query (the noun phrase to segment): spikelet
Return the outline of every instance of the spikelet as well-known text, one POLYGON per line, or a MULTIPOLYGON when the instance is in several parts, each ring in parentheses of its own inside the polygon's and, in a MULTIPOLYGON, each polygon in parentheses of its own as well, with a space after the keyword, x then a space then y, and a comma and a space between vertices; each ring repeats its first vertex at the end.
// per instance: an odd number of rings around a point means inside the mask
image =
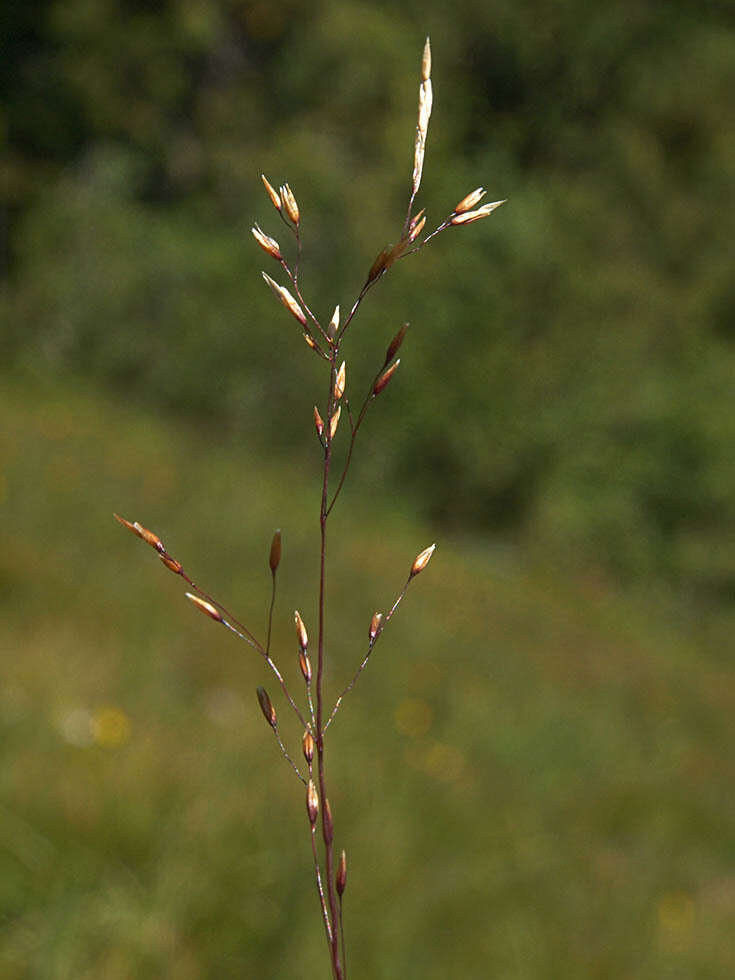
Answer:
POLYGON ((250 229, 256 241, 264 251, 278 261, 282 261, 282 256, 279 244, 276 240, 264 233, 257 223, 250 229))
POLYGON ((335 411, 331 418, 330 425, 330 440, 334 439, 338 427, 341 411, 341 406, 338 406, 335 411))
POLYGON ((315 404, 314 409, 314 422, 317 434, 321 439, 324 429, 324 423, 318 410, 317 406, 315 404))
POLYGON ((268 695, 263 687, 257 687, 257 696, 261 710, 268 724, 275 730, 277 726, 277 717, 276 712, 268 695))
POLYGON ((185 592, 185 597, 196 606, 199 610, 210 618, 219 623, 224 623, 224 618, 213 604, 189 592, 185 592))
POLYGON ((486 217, 505 202, 505 199, 488 203, 478 209, 455 214, 450 218, 450 223, 454 225, 468 224, 486 217))
POLYGON ((319 797, 314 782, 310 779, 307 786, 307 792, 306 803, 309 820, 312 827, 316 824, 319 808, 319 797))
POLYGON ((277 529, 274 533, 272 540, 269 556, 269 566, 274 576, 281 560, 282 542, 282 538, 280 529, 277 529))
POLYGON ((409 326, 409 323, 404 323, 392 340, 387 349, 384 361, 384 367, 390 363, 397 353, 401 346, 409 326))
POLYGON ((310 764, 312 763, 314 755, 315 745, 314 739, 311 733, 307 730, 304 734, 302 741, 302 749, 306 762, 310 764))
POLYGON ((427 36, 422 59, 422 79, 419 91, 418 120, 416 130, 414 153, 414 164, 412 178, 412 197, 416 195, 420 185, 423 169, 426 140, 433 102, 432 82, 430 77, 431 67, 431 54, 430 41, 427 36))
POLYGON ((329 339, 333 340, 337 333, 340 321, 340 307, 337 305, 328 326, 327 334, 329 339))
POLYGON ((283 207, 288 217, 296 227, 300 220, 300 214, 297 202, 288 184, 286 184, 280 187, 280 196, 283 203, 283 207))
POLYGON ((308 635, 300 613, 296 610, 294 613, 294 617, 299 647, 302 652, 306 652, 308 645, 308 635))
POLYGON ((454 208, 454 214, 459 214, 473 209, 478 202, 485 196, 486 192, 484 188, 480 187, 464 197, 454 208))
POLYGON ((280 196, 267 179, 264 174, 261 174, 261 179, 271 201, 276 209, 281 213, 282 207, 282 202, 280 196))
POLYGON ((436 546, 436 544, 433 544, 422 551, 415 559, 411 567, 410 578, 412 578, 423 570, 431 559, 436 546))
POLYGON ((374 384, 372 394, 375 396, 382 392, 389 382, 400 364, 400 357, 386 370, 379 377, 374 384))
POLYGON ((345 891, 346 886, 347 866, 345 849, 343 849, 340 856, 335 881, 337 894, 341 899, 345 891))
POLYGON ((334 389, 334 395, 336 400, 340 400, 344 394, 346 379, 346 363, 343 361, 337 374, 334 389))
POLYGON ((268 274, 263 271, 262 276, 273 292, 286 308, 298 321, 302 327, 306 325, 306 317, 303 311, 297 302, 288 290, 274 281, 268 274))

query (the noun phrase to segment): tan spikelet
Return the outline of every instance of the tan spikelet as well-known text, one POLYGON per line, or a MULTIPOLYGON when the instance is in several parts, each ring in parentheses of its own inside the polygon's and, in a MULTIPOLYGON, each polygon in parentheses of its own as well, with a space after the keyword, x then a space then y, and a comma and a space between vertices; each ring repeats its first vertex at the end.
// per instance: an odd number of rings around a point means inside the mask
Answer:
POLYGON ((437 545, 433 544, 422 551, 415 559, 411 567, 410 578, 420 573, 426 566, 430 560, 437 545))
POLYGON ((488 203, 478 209, 456 214, 454 214, 450 220, 451 224, 456 225, 461 225, 470 223, 485 218, 501 205, 505 203, 505 199, 488 203))
POLYGON ((280 212, 282 209, 282 202, 280 196, 267 179, 264 174, 261 174, 261 179, 271 201, 276 209, 280 212))
POLYGON ((279 243, 274 239, 264 233, 257 223, 250 229, 256 241, 264 251, 278 261, 282 259, 279 243))
POLYGON ((346 363, 343 361, 337 374, 334 390, 334 395, 336 400, 341 399, 344 393, 346 380, 346 363))
POLYGON ((191 602, 203 613, 218 623, 224 623, 223 617, 217 608, 211 603, 187 591, 184 596, 191 602))
POLYGON ((303 311, 297 302, 288 290, 274 281, 268 274, 263 271, 262 276, 277 297, 291 314, 295 317, 302 326, 306 326, 306 317, 303 311))
POLYGON ((341 406, 338 406, 335 411, 331 418, 330 425, 330 440, 334 438, 338 427, 341 411, 341 406))
POLYGON ((478 202, 484 197, 487 192, 481 187, 479 187, 464 197, 454 208, 454 214, 459 214, 473 209, 478 202))

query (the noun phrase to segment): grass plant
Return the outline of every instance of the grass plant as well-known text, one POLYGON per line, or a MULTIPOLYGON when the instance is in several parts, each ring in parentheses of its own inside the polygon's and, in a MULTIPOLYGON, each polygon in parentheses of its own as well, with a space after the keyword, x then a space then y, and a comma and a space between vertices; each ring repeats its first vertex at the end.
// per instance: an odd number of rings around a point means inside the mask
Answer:
POLYGON ((380 250, 345 317, 337 304, 328 323, 317 316, 313 302, 307 300, 300 276, 303 242, 301 209, 288 182, 276 189, 263 174, 262 183, 273 207, 293 241, 294 257, 256 223, 251 230, 257 244, 279 266, 289 285, 284 286, 264 271, 262 275, 272 292, 301 329, 308 351, 325 362, 325 390, 312 415, 321 462, 318 517, 319 540, 315 643, 299 610, 294 612, 299 669, 303 685, 301 695, 294 694, 271 643, 283 544, 280 529, 273 534, 268 561, 272 581, 265 634, 262 639, 221 601, 193 580, 178 557, 169 551, 159 536, 138 522, 115 515, 118 521, 154 549, 164 566, 188 585, 186 596, 196 609, 237 637, 260 656, 302 730, 301 756, 285 742, 274 703, 265 687, 257 686, 257 701, 283 757, 303 789, 315 884, 332 974, 336 980, 347 977, 343 914, 343 900, 347 883, 347 850, 336 845, 335 821, 328 791, 327 732, 368 664, 372 653, 416 577, 427 567, 436 545, 427 546, 414 557, 404 581, 385 610, 375 612, 369 621, 364 650, 355 657, 352 666, 338 665, 345 675, 340 694, 335 698, 326 691, 325 679, 330 655, 327 576, 330 518, 346 483, 359 433, 370 408, 393 380, 400 364, 399 354, 407 334, 408 322, 400 326, 390 342, 362 400, 352 403, 347 391, 347 363, 342 358, 346 338, 367 295, 400 259, 416 254, 440 234, 485 218, 504 202, 480 203, 487 193, 481 186, 465 195, 432 231, 426 232, 426 208, 415 210, 423 172, 427 137, 433 102, 430 43, 428 37, 423 50, 413 162, 407 209, 398 241, 380 250), (349 429, 341 455, 336 449, 345 427, 349 429))

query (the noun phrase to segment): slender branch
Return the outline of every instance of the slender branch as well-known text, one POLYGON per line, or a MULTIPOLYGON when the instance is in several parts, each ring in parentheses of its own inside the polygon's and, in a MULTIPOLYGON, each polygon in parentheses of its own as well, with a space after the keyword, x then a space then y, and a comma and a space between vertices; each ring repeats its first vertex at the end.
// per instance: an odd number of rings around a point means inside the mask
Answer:
POLYGON ((366 667, 372 652, 374 648, 381 636, 384 628, 396 610, 406 593, 412 579, 410 576, 404 587, 391 608, 384 618, 381 630, 370 643, 368 650, 365 656, 355 672, 350 682, 340 694, 324 727, 325 733, 338 711, 344 698, 354 687, 360 675, 366 667))

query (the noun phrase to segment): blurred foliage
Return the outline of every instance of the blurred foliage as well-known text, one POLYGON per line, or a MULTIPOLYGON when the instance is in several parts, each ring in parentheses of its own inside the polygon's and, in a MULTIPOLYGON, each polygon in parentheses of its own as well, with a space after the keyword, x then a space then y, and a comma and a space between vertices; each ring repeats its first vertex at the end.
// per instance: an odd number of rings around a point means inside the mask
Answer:
POLYGON ((433 36, 435 104, 420 202, 435 222, 479 182, 510 202, 487 222, 453 231, 393 270, 367 300, 347 349, 354 389, 365 386, 399 322, 413 322, 390 411, 374 411, 371 454, 362 457, 360 479, 398 488, 409 506, 438 523, 521 540, 566 565, 582 562, 621 582, 664 575, 687 592, 715 601, 731 598, 735 582, 735 411, 735 297, 731 256, 735 222, 735 12, 730 4, 684 0, 628 0, 612 5, 472 0, 453 6, 434 0, 381 3, 170 0, 156 5, 129 0, 37 0, 5 7, 7 49, 1 67, 8 269, 1 304, 3 361, 32 374, 74 372, 158 410, 192 414, 217 432, 234 431, 255 447, 296 455, 308 430, 317 364, 293 354, 301 339, 259 279, 264 257, 248 235, 252 219, 285 241, 258 181, 260 170, 294 188, 304 216, 304 289, 318 314, 351 304, 376 253, 398 234, 406 205, 420 52, 425 32, 433 36))

